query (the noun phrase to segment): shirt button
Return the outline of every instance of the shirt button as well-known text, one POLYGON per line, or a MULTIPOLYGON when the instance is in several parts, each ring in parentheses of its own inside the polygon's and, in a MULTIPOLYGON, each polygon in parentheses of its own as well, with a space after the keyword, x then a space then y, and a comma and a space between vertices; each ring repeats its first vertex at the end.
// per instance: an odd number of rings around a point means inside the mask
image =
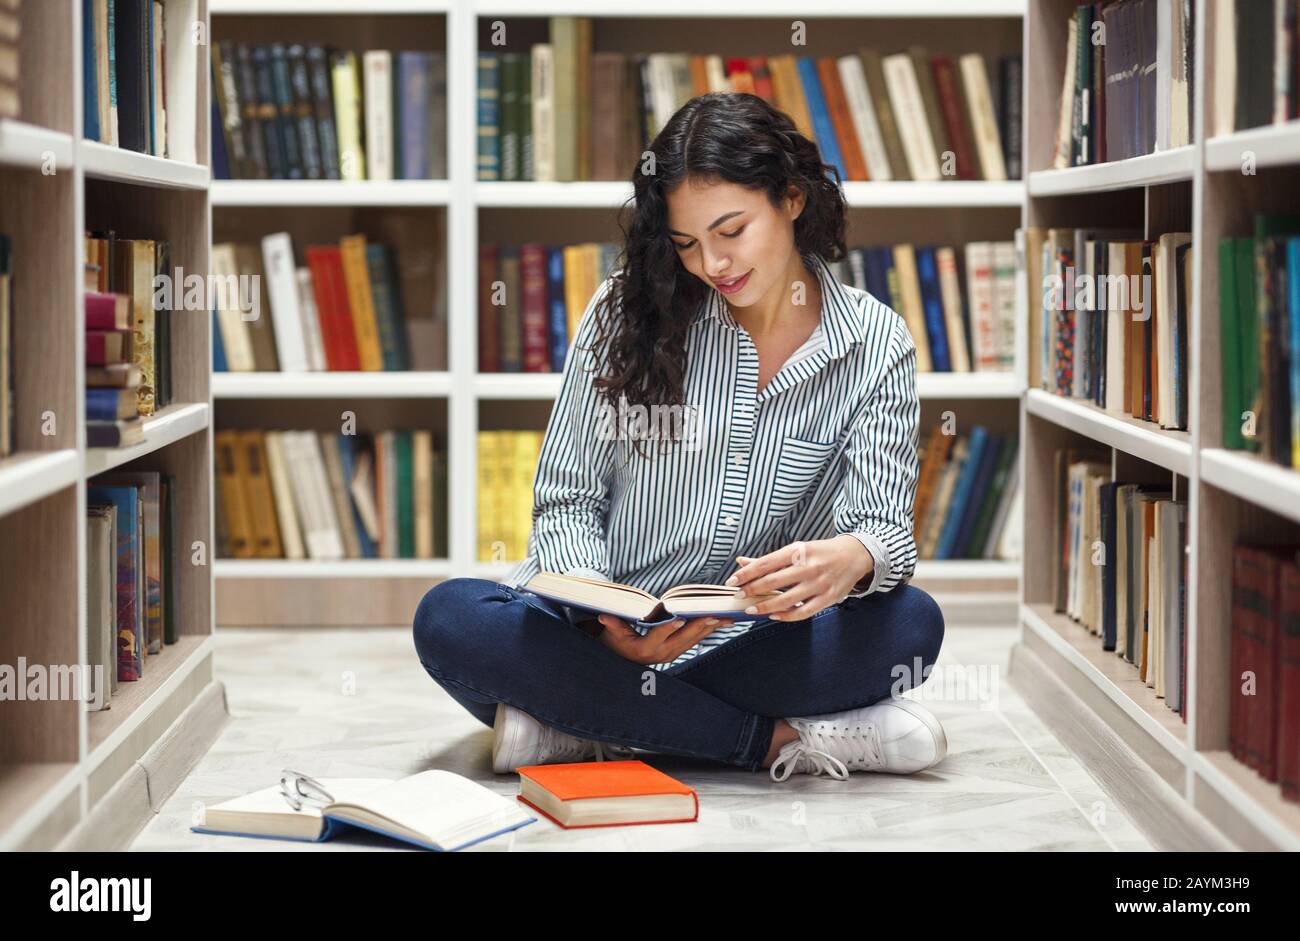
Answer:
POLYGON ((736 467, 743 467, 744 463, 744 457, 742 453, 738 453, 734 455, 733 460, 736 467))
POLYGON ((728 514, 723 517, 723 522, 729 527, 736 525, 736 518, 734 515, 728 514))

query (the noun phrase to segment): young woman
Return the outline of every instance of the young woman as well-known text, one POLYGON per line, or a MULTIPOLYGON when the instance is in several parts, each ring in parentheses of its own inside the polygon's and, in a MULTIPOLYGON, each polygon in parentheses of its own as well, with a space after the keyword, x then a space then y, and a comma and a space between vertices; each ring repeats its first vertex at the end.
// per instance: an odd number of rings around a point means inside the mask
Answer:
POLYGON ((450 578, 428 591, 413 620, 420 663, 442 688, 494 731, 493 767, 503 773, 525 764, 630 755, 633 748, 769 769, 775 781, 800 772, 846 778, 850 770, 912 773, 941 761, 947 749, 943 729, 928 709, 897 694, 924 682, 940 650, 945 625, 934 599, 907 583, 917 560, 912 533, 919 416, 913 343, 901 317, 866 292, 838 283, 826 262, 843 259, 846 207, 833 170, 785 115, 754 95, 719 92, 694 98, 671 118, 639 165, 621 268, 602 284, 579 322, 541 448, 527 556, 502 583, 476 578, 450 578), (749 597, 780 593, 746 608, 747 620, 704 618, 675 621, 641 634, 616 616, 588 617, 521 588, 539 570, 584 575, 635 585, 655 594, 681 583, 734 583, 749 597), (678 422, 627 422, 638 406, 678 422))

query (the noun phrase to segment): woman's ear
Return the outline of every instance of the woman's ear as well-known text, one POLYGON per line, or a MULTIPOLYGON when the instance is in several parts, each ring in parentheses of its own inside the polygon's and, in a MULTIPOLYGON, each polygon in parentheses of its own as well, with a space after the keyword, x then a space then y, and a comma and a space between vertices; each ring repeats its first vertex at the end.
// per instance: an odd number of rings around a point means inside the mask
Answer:
POLYGON ((806 194, 800 187, 790 183, 786 198, 790 214, 790 218, 792 222, 800 216, 806 204, 806 194))

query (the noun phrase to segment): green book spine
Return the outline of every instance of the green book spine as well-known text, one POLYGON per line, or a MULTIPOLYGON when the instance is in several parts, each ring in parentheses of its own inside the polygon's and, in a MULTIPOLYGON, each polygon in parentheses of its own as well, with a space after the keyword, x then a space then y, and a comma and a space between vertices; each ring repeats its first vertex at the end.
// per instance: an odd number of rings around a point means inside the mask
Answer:
POLYGON ((1243 449, 1259 450, 1258 426, 1254 436, 1247 438, 1241 434, 1242 411, 1257 408, 1256 399, 1260 380, 1256 322, 1254 240, 1250 238, 1233 239, 1235 260, 1234 271, 1237 291, 1236 304, 1238 331, 1239 380, 1237 422, 1237 433, 1243 449))
POLYGON ((432 482, 433 488, 433 541, 435 558, 447 558, 449 554, 447 531, 448 494, 447 489, 447 455, 445 450, 435 448, 433 462, 432 482))
POLYGON ((407 431, 398 431, 394 436, 397 470, 397 492, 399 537, 398 558, 415 558, 415 552, 413 495, 412 446, 411 432, 407 431))
POLYGON ((1005 441, 998 457, 993 476, 987 489, 977 516, 972 536, 964 550, 964 555, 978 558, 988 538, 988 531, 1005 489, 1011 466, 1017 455, 1017 438, 1013 435, 1005 441))
POLYGON ((1237 279, 1236 254, 1241 239, 1223 238, 1219 244, 1220 304, 1219 314, 1221 341, 1221 398, 1223 443, 1225 448, 1240 450, 1247 447, 1241 431, 1243 404, 1242 392, 1241 319, 1237 305, 1239 288, 1237 279))

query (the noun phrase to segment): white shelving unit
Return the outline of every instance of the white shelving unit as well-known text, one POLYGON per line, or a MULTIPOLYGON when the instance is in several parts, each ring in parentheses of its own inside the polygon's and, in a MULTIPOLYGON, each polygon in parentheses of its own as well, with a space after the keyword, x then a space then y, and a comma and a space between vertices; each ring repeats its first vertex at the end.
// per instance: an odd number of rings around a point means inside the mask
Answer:
MULTIPOLYGON (((223 624, 288 623, 284 618, 406 619, 431 579, 457 575, 503 576, 511 565, 476 561, 476 500, 455 497, 476 492, 476 432, 519 411, 521 426, 540 427, 559 388, 560 374, 481 374, 477 372, 477 248, 486 214, 496 220, 528 216, 560 220, 552 240, 613 238, 613 214, 633 196, 628 181, 483 182, 476 179, 476 57, 481 19, 587 15, 623 31, 617 42, 629 42, 629 18, 636 18, 636 47, 651 51, 670 48, 658 42, 665 21, 688 18, 702 30, 735 26, 735 5, 723 2, 640 2, 548 3, 481 0, 438 2, 372 2, 340 0, 212 0, 215 42, 232 34, 252 42, 264 34, 267 40, 357 35, 353 48, 381 48, 392 31, 384 17, 401 15, 412 32, 436 21, 445 37, 449 92, 448 180, 375 182, 214 180, 210 192, 219 231, 226 216, 283 208, 289 212, 340 213, 372 207, 433 211, 445 218, 448 324, 446 371, 417 373, 214 374, 212 385, 219 427, 223 411, 264 402, 278 411, 343 399, 370 410, 408 415, 412 400, 425 400, 445 418, 449 457, 449 558, 433 560, 356 560, 322 564, 276 560, 220 560, 216 568, 219 615, 223 624), (324 613, 312 603, 328 579, 343 579, 348 597, 324 613), (350 597, 362 592, 384 597, 383 603, 359 614, 350 597), (304 31, 293 32, 291 16, 300 16, 304 31)), ((923 0, 902 5, 888 2, 798 4, 763 1, 746 5, 745 19, 768 18, 786 32, 795 13, 817 31, 819 19, 830 19, 837 29, 874 24, 882 39, 864 30, 850 49, 874 43, 891 49, 933 40, 935 51, 990 50, 1011 29, 1018 38, 1024 0, 923 0), (960 26, 941 21, 958 16, 960 26)), ((952 242, 1011 237, 1027 192, 1024 180, 1000 182, 847 182, 845 197, 856 218, 849 242, 888 241, 900 225, 907 230, 895 240, 921 241, 918 217, 953 230, 952 242)), ((1004 414, 1014 429, 1013 404, 1024 388, 1023 367, 1009 373, 923 374, 917 380, 926 409, 959 403, 965 414, 1004 414)), ((916 579, 995 593, 1000 602, 1015 595, 1017 562, 925 561, 916 579)))
MULTIPOLYGON (((44 0, 22 4, 20 119, 0 121, 0 232, 10 237, 14 254, 15 453, 0 460, 0 661, 66 669, 87 663, 86 495, 96 475, 113 468, 166 471, 175 478, 177 641, 146 657, 142 679, 120 683, 107 710, 89 712, 79 697, 5 703, 0 712, 0 850, 123 849, 209 746, 225 716, 222 694, 212 675, 214 608, 210 563, 190 564, 194 545, 211 545, 210 336, 208 317, 175 312, 170 325, 173 403, 145 421, 145 441, 123 449, 87 448, 85 431, 84 238, 87 230, 110 228, 127 237, 168 239, 174 264, 205 273, 210 239, 207 166, 151 157, 82 140, 82 3, 77 0, 44 0)), ((195 151, 207 160, 207 47, 199 45, 193 77, 169 74, 169 109, 195 108, 195 151)), ((167 47, 190 45, 193 23, 207 25, 207 0, 165 0, 169 9, 185 8, 167 20, 167 47)))
POLYGON ((1184 848, 1300 849, 1300 805, 1282 800, 1279 788, 1232 758, 1228 751, 1233 544, 1288 531, 1300 536, 1300 473, 1222 446, 1217 250, 1221 237, 1249 235, 1254 212, 1295 212, 1300 206, 1300 121, 1204 140, 1210 117, 1203 90, 1214 88, 1213 4, 1231 0, 1196 0, 1196 106, 1192 145, 1128 160, 1063 170, 1047 169, 1055 135, 1067 22, 1077 6, 1070 0, 1045 0, 1031 5, 1025 28, 1027 168, 1026 226, 1081 227, 1139 224, 1148 239, 1167 231, 1192 231, 1195 269, 1189 325, 1190 431, 1172 431, 1035 388, 1027 389, 1022 405, 1022 479, 1027 487, 1020 613, 1022 640, 1013 653, 1011 679, 1069 746, 1093 759, 1142 827, 1163 847, 1184 848), (1114 479, 1167 482, 1189 505, 1187 716, 1185 724, 1137 675, 1137 669, 1109 651, 1088 630, 1052 608, 1051 579, 1054 454, 1058 448, 1091 444, 1109 451, 1114 479), (1249 152, 1260 173, 1243 175, 1243 157, 1249 152), (1165 785, 1184 800, 1170 801, 1165 785))

